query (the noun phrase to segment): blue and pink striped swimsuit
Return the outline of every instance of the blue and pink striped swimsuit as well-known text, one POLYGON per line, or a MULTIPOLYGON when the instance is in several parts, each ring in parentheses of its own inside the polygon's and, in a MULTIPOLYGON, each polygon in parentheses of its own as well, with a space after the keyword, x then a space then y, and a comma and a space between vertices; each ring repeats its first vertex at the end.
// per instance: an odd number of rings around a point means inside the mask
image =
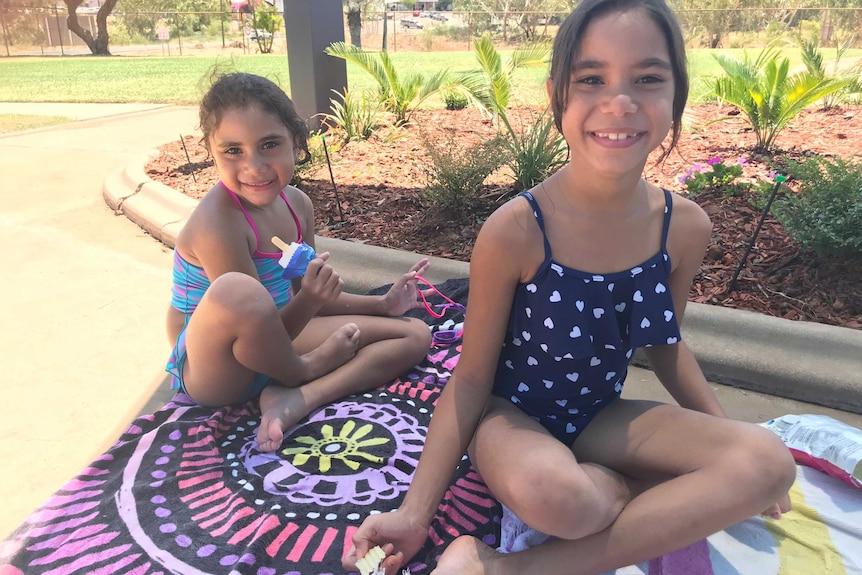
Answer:
MULTIPOLYGON (((202 267, 188 263, 175 248, 174 256, 171 306, 184 314, 186 325, 211 283, 202 267)), ((282 274, 283 270, 279 263, 282 253, 261 252, 258 248, 260 241, 259 233, 255 223, 243 206, 236 194, 220 182, 222 186, 241 210, 252 229, 256 240, 256 248, 252 258, 261 283, 272 297, 277 308, 281 309, 289 302, 292 294, 290 281, 283 279, 282 274)), ((184 326, 177 339, 166 366, 166 371, 171 374, 171 389, 179 389, 185 392, 185 388, 182 378, 182 368, 187 356, 186 343, 186 327, 184 326)), ((281 196, 293 216, 298 235, 298 242, 302 242, 302 230, 300 220, 282 191, 281 196)), ((261 391, 267 384, 269 377, 259 373, 254 380, 252 397, 261 391)))

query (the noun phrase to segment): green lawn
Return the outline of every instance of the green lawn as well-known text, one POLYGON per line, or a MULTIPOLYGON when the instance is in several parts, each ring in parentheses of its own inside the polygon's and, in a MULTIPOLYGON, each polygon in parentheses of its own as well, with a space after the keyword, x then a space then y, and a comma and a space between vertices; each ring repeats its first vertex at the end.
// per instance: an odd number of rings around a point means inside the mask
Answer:
POLYGON ((15 114, 0 114, 0 134, 29 130, 58 124, 73 121, 71 118, 56 116, 43 116, 15 114))
MULTIPOLYGON (((284 55, 258 55, 221 58, 187 56, 181 57, 92 57, 0 58, 0 102, 98 102, 194 104, 198 102, 214 69, 231 69, 259 74, 271 78, 289 92, 289 75, 287 59, 284 55)), ((391 53, 398 71, 420 70, 429 73, 447 67, 453 70, 469 70, 477 67, 473 52, 445 52, 391 53)), ((540 103, 545 101, 544 80, 546 73, 545 66, 519 70, 514 78, 515 90, 512 102, 540 103)), ((695 49, 688 52, 690 74, 694 81, 718 72, 718 67, 709 50, 695 49)), ((351 90, 374 87, 370 75, 348 63, 348 82, 351 90)), ((862 50, 856 49, 844 55, 843 62, 851 62, 862 57, 862 50)), ((792 67, 800 64, 798 50, 789 51, 792 67)), ((693 81, 692 100, 696 102, 703 90, 693 81)), ((741 55, 743 50, 722 50, 726 52, 741 55)), ((824 59, 828 60, 832 52, 824 49, 824 59)))

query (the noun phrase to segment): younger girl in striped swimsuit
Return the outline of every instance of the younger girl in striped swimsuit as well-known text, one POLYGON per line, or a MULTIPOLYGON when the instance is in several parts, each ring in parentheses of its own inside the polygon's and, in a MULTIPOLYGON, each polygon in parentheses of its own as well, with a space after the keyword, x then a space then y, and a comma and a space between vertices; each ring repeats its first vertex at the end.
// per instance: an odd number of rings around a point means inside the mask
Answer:
POLYGON ((321 405, 385 383, 420 361, 428 351, 431 333, 422 321, 399 316, 419 305, 416 276, 429 268, 428 259, 422 259, 401 276, 384 296, 363 296, 342 292, 343 281, 327 262, 329 253, 319 254, 311 261, 304 276, 287 281, 278 262, 282 253, 270 241, 274 236, 314 248, 314 218, 312 202, 302 191, 290 185, 297 159, 308 155, 308 128, 285 93, 273 82, 252 74, 232 73, 218 77, 202 100, 199 117, 204 141, 218 169, 220 181, 203 197, 179 235, 175 249, 172 297, 167 320, 168 337, 174 347, 166 369, 172 376, 172 388, 181 389, 202 405, 216 407, 249 400, 259 394, 262 418, 257 437, 262 451, 273 451, 281 445, 283 432, 321 405))

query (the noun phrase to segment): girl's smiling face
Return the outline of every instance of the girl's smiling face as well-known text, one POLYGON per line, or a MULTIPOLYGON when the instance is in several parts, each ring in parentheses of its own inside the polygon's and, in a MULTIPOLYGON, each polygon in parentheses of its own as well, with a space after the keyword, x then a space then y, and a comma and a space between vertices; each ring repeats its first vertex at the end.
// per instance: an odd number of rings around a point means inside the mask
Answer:
POLYGON ((598 17, 587 26, 571 72, 567 103, 561 119, 562 131, 571 149, 573 163, 606 175, 640 174, 649 154, 662 143, 672 125, 674 82, 667 42, 660 29, 644 10, 635 9, 622 12, 616 12, 598 17))
POLYGON ((210 137, 210 149, 221 179, 225 185, 250 205, 262 207, 272 203, 293 178, 296 158, 293 135, 277 116, 263 111, 258 105, 245 108, 231 108, 224 111, 219 124, 210 137))

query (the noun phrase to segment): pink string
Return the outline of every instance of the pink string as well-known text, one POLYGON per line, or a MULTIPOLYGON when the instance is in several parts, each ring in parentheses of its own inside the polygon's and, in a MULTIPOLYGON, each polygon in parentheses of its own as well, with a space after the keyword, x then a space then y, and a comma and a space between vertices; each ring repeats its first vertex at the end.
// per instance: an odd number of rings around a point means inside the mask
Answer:
POLYGON ((453 307, 464 313, 466 312, 466 308, 461 304, 454 301, 446 295, 442 293, 422 276, 416 275, 415 278, 418 282, 421 282, 429 286, 430 289, 446 301, 447 303, 434 305, 434 307, 442 308, 441 312, 436 312, 428 302, 422 289, 416 288, 427 312, 433 317, 437 319, 441 319, 449 308, 453 307))

